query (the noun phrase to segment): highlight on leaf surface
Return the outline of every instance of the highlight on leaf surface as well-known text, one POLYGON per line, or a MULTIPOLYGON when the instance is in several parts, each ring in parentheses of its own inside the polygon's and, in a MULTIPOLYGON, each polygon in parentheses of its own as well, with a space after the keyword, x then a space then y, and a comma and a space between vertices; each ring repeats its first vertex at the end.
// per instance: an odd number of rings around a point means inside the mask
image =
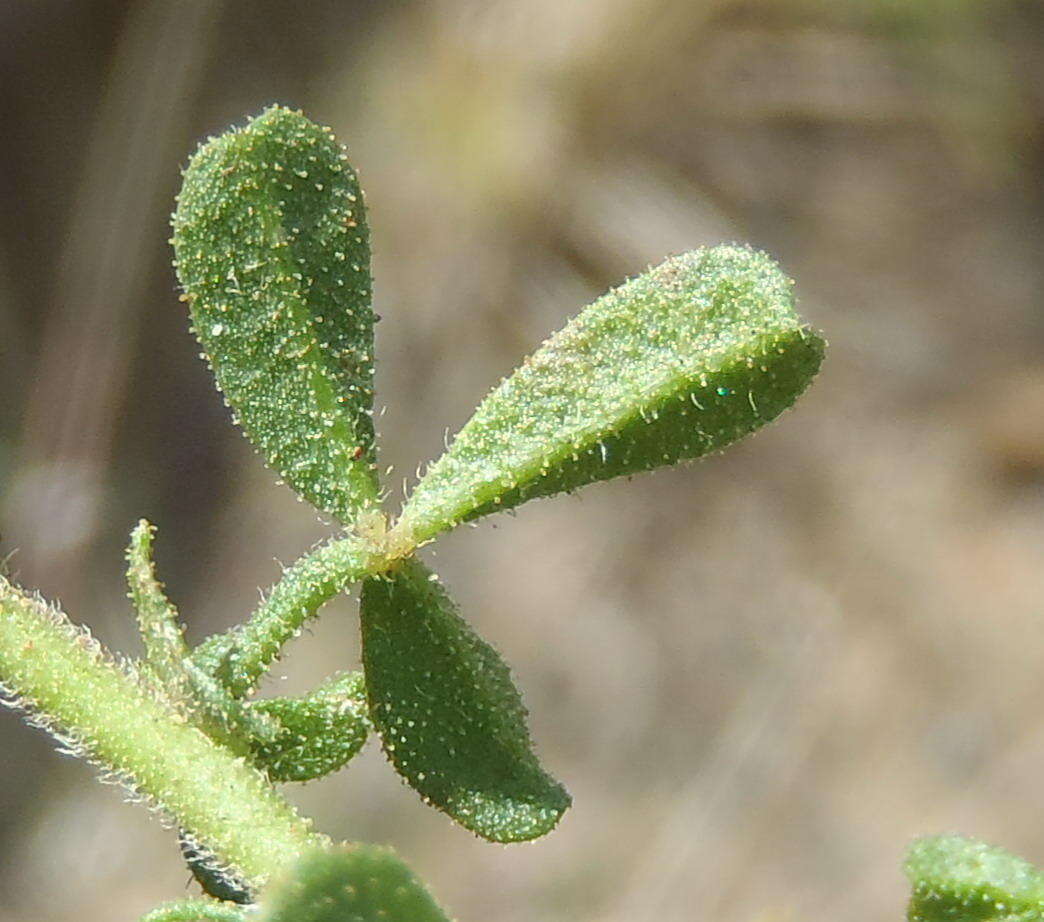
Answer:
POLYGON ((952 836, 940 836, 918 840, 910 847, 905 864, 905 871, 913 889, 907 915, 909 922, 1040 922, 1044 917, 1044 876, 1028 862, 1002 849, 974 839, 952 836))
POLYGON ((358 845, 308 853, 292 866, 282 880, 275 882, 264 896, 258 922, 398 922, 448 922, 447 917, 409 869, 390 849, 358 845))
POLYGON ((385 577, 370 578, 364 583, 361 601, 362 654, 372 722, 380 733, 385 751, 395 768, 422 797, 480 836, 498 843, 531 840, 551 830, 572 801, 566 790, 541 768, 532 750, 523 703, 499 654, 467 625, 434 575, 417 558, 409 558, 385 577))
POLYGON ((273 740, 252 740, 252 756, 255 762, 266 771, 273 781, 301 782, 324 776, 340 769, 361 750, 367 739, 370 728, 367 713, 365 681, 361 672, 336 674, 307 696, 263 699, 250 703, 250 709, 275 720, 280 728, 273 740))
POLYGON ((140 918, 138 922, 242 922, 247 918, 244 912, 230 905, 209 900, 199 900, 193 899, 168 903, 156 908, 140 918))
POLYGON ((722 448, 775 418, 803 392, 819 368, 825 345, 819 336, 802 324, 795 311, 791 282, 767 255, 743 246, 719 246, 674 257, 601 297, 541 347, 487 397, 444 454, 424 475, 404 508, 399 527, 419 543, 458 522, 594 482, 699 457, 722 448))
POLYGON ((377 500, 372 412, 373 342, 369 239, 362 194, 357 178, 329 129, 319 127, 299 113, 274 105, 240 129, 233 129, 201 146, 186 171, 172 225, 177 272, 191 309, 194 330, 227 401, 247 435, 279 474, 310 503, 348 523, 377 500))

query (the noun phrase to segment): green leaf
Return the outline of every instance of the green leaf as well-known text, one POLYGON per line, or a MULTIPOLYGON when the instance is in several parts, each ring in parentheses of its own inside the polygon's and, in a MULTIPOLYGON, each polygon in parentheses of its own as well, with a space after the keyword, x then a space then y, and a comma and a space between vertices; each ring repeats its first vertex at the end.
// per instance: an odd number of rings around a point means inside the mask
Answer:
POLYGON ((164 904, 141 917, 139 922, 243 922, 246 918, 245 913, 234 907, 211 900, 191 899, 164 904))
POLYGON ((252 740, 252 755, 255 762, 266 771, 273 781, 301 782, 324 776, 342 768, 365 744, 370 728, 367 714, 365 682, 361 672, 336 674, 307 696, 264 699, 250 703, 250 710, 260 713, 276 721, 280 728, 274 740, 252 740))
POLYGON ((398 529, 419 544, 455 523, 590 483, 695 458, 722 448, 775 418, 801 394, 818 370, 825 344, 800 321, 794 310, 791 283, 768 256, 744 246, 722 246, 677 256, 603 296, 555 335, 486 398, 443 456, 429 468, 407 503, 398 529))
POLYGON ((370 578, 364 582, 361 602, 362 648, 371 719, 381 735, 385 752, 398 771, 424 799, 482 837, 501 843, 534 839, 552 829, 571 802, 568 793, 541 768, 532 750, 522 700, 501 657, 462 620, 438 579, 418 560, 411 557, 384 578, 370 578))
POLYGON ((908 910, 908 922, 1040 922, 1044 917, 1044 877, 1028 862, 1004 850, 973 839, 951 836, 940 836, 918 840, 910 847, 904 870, 914 890, 908 910))
POLYGON ((152 544, 156 528, 143 518, 133 530, 126 554, 129 595, 135 608, 146 654, 145 663, 173 702, 181 704, 188 696, 188 684, 183 665, 189 653, 176 608, 168 599, 162 585, 156 577, 152 555, 152 544))
POLYGON ((311 852, 300 859, 279 882, 274 883, 264 897, 258 922, 448 922, 448 918, 403 862, 390 849, 357 845, 334 850, 311 852))
POLYGON ((186 172, 173 223, 177 271, 191 309, 194 329, 228 403, 250 439, 285 480, 310 502, 347 523, 377 501, 372 413, 373 341, 369 241, 364 205, 357 178, 329 129, 318 127, 298 112, 272 106, 242 129, 233 129, 199 148, 186 172))

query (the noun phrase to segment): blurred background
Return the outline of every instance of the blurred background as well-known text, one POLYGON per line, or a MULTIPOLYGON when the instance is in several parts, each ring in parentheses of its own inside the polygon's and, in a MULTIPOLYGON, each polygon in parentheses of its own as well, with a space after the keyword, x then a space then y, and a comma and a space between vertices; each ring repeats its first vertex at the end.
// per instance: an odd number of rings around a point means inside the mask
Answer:
MULTIPOLYGON (((428 555, 480 631, 501 649, 525 692, 539 753, 576 799, 559 829, 540 843, 506 848, 482 843, 418 801, 371 744, 349 772, 287 792, 332 835, 393 844, 463 922, 900 920, 907 894, 899 863, 916 834, 956 831, 991 839, 1044 863, 1044 223, 1044 4, 1030 0, 313 0, 10 0, 0 9, 0 551, 21 583, 37 588, 118 650, 139 651, 121 574, 125 536, 140 515, 158 524, 158 567, 196 640, 243 617, 279 570, 331 530, 268 473, 232 425, 189 334, 170 266, 167 222, 182 167, 198 141, 276 101, 301 107, 345 141, 367 189, 374 239, 382 447, 395 497, 493 384, 588 300, 669 253, 723 240, 745 240, 774 254, 797 281, 803 313, 832 343, 820 381, 778 425, 698 466, 600 485, 452 534, 428 555)), ((173 836, 8 711, 0 714, 0 920, 126 920, 191 890, 173 836)), ((266 691, 300 691, 358 660, 354 601, 342 599, 288 651, 266 691)))

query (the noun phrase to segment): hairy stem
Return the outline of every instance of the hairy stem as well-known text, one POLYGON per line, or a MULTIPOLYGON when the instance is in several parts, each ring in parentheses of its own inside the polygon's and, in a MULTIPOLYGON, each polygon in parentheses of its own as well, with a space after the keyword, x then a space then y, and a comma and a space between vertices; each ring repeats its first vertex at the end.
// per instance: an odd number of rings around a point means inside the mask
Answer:
POLYGON ((248 621, 225 634, 212 637, 199 648, 194 658, 199 666, 215 675, 233 695, 240 697, 251 691, 285 644, 299 633, 303 624, 314 615, 324 603, 349 586, 367 576, 383 572, 389 564, 388 556, 372 542, 350 536, 332 540, 302 558, 286 571, 259 608, 248 621))
POLYGON ((146 654, 145 661, 173 701, 183 702, 188 699, 189 689, 182 662, 189 652, 179 620, 177 610, 167 597, 163 587, 156 576, 152 553, 152 544, 156 528, 143 518, 133 530, 126 554, 128 564, 127 579, 130 597, 135 608, 146 654))
POLYGON ((137 794, 158 805, 246 881, 257 887, 309 848, 326 842, 274 789, 261 773, 216 744, 145 690, 134 678, 115 664, 96 641, 39 598, 28 595, 0 577, 0 682, 17 703, 31 711, 38 722, 127 784, 137 794))

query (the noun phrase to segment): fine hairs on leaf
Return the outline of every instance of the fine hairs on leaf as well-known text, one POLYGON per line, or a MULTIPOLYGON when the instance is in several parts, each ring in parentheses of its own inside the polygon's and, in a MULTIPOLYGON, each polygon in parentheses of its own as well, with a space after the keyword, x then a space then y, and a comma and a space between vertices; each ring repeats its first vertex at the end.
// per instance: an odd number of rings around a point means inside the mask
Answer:
POLYGON ((908 922, 1040 922, 1044 917, 1044 876, 1028 862, 1002 849, 974 839, 951 836, 939 836, 918 840, 910 848, 904 869, 913 889, 908 911, 908 922))
POLYGON ((427 471, 405 506, 399 527, 418 543, 460 521, 515 506, 528 499, 575 489, 588 483, 699 457, 725 446, 775 418, 800 395, 817 372, 824 351, 821 338, 801 323, 794 310, 791 282, 766 255, 746 247, 724 246, 695 251, 669 260, 602 297, 552 338, 486 398, 443 456, 427 471))
MULTIPOLYGON (((287 107, 271 106, 254 119, 202 144, 187 167, 172 224, 176 267, 197 337, 233 416, 269 466, 304 500, 345 528, 289 566, 247 620, 191 649, 152 562, 153 526, 142 520, 131 536, 127 578, 146 656, 137 664, 110 655, 59 612, 0 578, 0 687, 66 744, 162 813, 177 830, 182 855, 210 899, 172 902, 146 915, 145 922, 447 922, 434 899, 390 849, 328 840, 290 806, 274 785, 320 778, 346 766, 375 730, 394 769, 426 801, 487 841, 531 841, 553 830, 572 800, 538 760, 522 698, 501 655, 476 633, 444 587, 416 554, 419 547, 462 522, 588 484, 703 457, 773 421, 802 394, 820 368, 824 341, 797 316, 791 282, 766 254, 742 245, 712 246, 669 258, 598 299, 544 344, 484 400, 441 458, 431 465, 393 521, 382 507, 373 422, 373 324, 369 231, 359 179, 330 131, 287 107), (362 670, 316 677, 309 695, 254 698, 272 663, 325 602, 355 585, 361 586, 362 670)), ((995 917, 946 915, 939 907, 965 893, 960 863, 922 849, 911 860, 920 922, 995 917)), ((997 913, 1002 891, 1028 907, 1028 897, 1000 859, 983 867, 997 913)))
POLYGON ((207 900, 191 899, 164 904, 141 917, 140 922, 243 922, 248 918, 244 912, 226 903, 207 900))
POLYGON ((343 767, 360 751, 368 738, 370 729, 364 676, 359 672, 335 674, 311 694, 294 698, 284 697, 260 700, 253 703, 251 710, 277 720, 280 729, 272 739, 256 739, 251 741, 253 758, 274 781, 302 782, 325 776, 343 767))
POLYGON ((468 626, 433 573, 413 557, 383 576, 366 580, 361 601, 362 651, 371 715, 382 739, 384 750, 400 774, 429 802, 484 838, 501 843, 537 838, 552 829, 572 801, 565 789, 542 769, 533 754, 522 700, 501 657, 468 626))
POLYGON ((377 501, 372 413, 373 330, 368 229, 359 181, 331 132, 288 110, 273 106, 243 129, 231 131, 201 147, 186 172, 173 223, 176 265, 192 314, 194 328, 218 382, 245 431, 275 470, 311 503, 348 524, 377 501))

